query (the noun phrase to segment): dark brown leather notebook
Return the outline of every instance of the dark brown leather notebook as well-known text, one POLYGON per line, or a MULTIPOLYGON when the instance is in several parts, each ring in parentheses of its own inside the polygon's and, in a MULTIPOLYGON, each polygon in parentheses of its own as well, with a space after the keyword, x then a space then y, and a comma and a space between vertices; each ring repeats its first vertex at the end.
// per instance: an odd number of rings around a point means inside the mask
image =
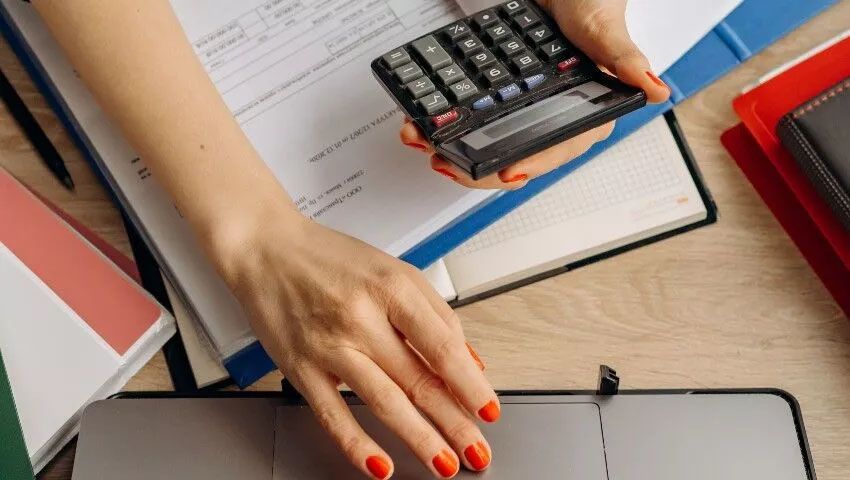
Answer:
POLYGON ((846 228, 850 233, 850 78, 847 78, 792 111, 781 119, 777 127, 777 134, 785 147, 790 151, 803 171, 846 228))

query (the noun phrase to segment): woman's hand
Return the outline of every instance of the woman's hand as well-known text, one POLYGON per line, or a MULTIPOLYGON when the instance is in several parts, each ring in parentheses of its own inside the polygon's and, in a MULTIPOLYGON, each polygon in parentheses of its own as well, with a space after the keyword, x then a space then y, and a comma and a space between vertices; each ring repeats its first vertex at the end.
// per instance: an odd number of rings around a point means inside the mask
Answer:
MULTIPOLYGON (((665 101, 669 96, 670 90, 651 70, 649 62, 628 35, 625 19, 626 0, 538 0, 539 4, 551 14, 570 41, 598 64, 626 83, 644 90, 650 102, 657 103, 665 101)), ((515 189, 524 186, 529 180, 546 173, 581 155, 595 143, 607 138, 613 130, 613 122, 591 130, 509 166, 497 173, 476 181, 448 161, 440 157, 413 123, 406 121, 401 130, 401 141, 407 145, 430 154, 432 169, 458 183, 471 188, 502 189, 515 189)))
POLYGON ((256 334, 278 367, 309 402, 319 421, 352 464, 373 478, 388 478, 393 472, 392 460, 382 448, 361 429, 337 390, 340 383, 348 385, 369 407, 374 415, 396 434, 438 478, 452 477, 462 463, 471 470, 483 470, 490 464, 491 450, 474 420, 497 421, 500 410, 498 399, 482 372, 480 361, 466 343, 458 318, 417 269, 362 242, 302 218, 294 209, 274 209, 274 213, 240 226, 230 225, 229 233, 219 236, 213 257, 221 259, 219 269, 247 311, 256 334), (246 239, 236 232, 251 232, 246 239))

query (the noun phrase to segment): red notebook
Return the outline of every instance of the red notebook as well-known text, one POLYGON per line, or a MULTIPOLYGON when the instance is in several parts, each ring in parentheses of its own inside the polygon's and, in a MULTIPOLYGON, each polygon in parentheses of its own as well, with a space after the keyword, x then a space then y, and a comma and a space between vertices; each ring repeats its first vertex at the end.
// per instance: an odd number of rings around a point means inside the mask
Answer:
POLYGON ((850 316, 850 268, 843 262, 802 204, 789 187, 781 175, 744 125, 740 124, 722 134, 721 142, 737 163, 771 211, 789 235, 808 262, 848 317, 850 316))
POLYGON ((766 156, 770 166, 782 179, 788 190, 788 194, 794 196, 813 223, 816 229, 846 268, 850 268, 850 236, 825 202, 799 168, 792 157, 781 144, 775 132, 776 127, 781 117, 798 106, 844 78, 850 76, 850 37, 846 36, 827 48, 818 49, 804 60, 763 81, 760 85, 744 93, 734 101, 734 108, 754 140, 766 156))

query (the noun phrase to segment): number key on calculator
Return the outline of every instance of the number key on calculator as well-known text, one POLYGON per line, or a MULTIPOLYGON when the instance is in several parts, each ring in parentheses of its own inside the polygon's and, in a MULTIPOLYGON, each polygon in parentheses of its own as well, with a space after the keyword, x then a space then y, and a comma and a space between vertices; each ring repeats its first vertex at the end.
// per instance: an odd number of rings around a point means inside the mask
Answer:
POLYGON ((401 108, 420 128, 439 153, 477 180, 524 158, 646 105, 645 92, 626 85, 599 69, 564 37, 556 23, 532 1, 512 0, 454 22, 386 53, 372 62, 372 70, 379 82, 401 108))

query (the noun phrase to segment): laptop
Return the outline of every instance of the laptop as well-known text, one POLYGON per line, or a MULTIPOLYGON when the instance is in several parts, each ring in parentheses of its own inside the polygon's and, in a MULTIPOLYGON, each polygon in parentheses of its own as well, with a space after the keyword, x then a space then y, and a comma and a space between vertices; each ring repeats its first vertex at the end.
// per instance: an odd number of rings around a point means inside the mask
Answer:
MULTIPOLYGON (((501 394, 502 416, 498 423, 481 427, 495 454, 492 466, 484 473, 461 471, 458 479, 647 480, 755 480, 814 480, 814 472, 798 405, 791 395, 778 390, 629 391, 605 397, 591 392, 511 392, 501 394)), ((308 408, 279 394, 228 393, 188 398, 166 393, 135 393, 94 403, 84 412, 72 480, 117 478, 146 480, 180 478, 266 480, 363 478, 332 445, 308 408)), ((348 402, 362 426, 393 456, 396 479, 430 479, 431 475, 404 446, 368 412, 353 396, 348 402)))

